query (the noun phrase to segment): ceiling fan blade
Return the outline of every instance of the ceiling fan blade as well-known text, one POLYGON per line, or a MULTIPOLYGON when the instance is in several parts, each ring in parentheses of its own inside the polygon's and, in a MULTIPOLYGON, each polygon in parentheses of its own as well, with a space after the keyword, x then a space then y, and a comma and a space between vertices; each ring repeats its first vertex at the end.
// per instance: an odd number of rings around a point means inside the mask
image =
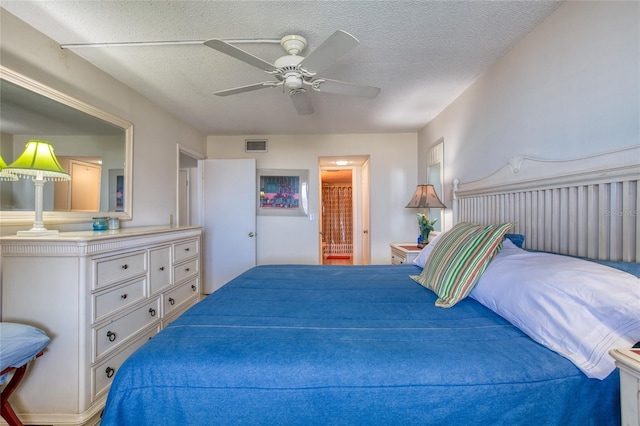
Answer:
POLYGON ((359 42, 355 37, 342 30, 338 30, 302 60, 301 66, 308 71, 317 72, 330 67, 340 58, 357 46, 359 42))
POLYGON ((263 83, 258 83, 229 89, 216 92, 214 92, 214 95, 221 96, 227 96, 257 90, 270 87, 272 87, 282 84, 279 82, 261 82, 263 83))
POLYGON ((304 89, 299 89, 297 90, 293 90, 290 92, 290 96, 298 115, 306 115, 310 114, 314 112, 312 105, 308 96, 304 89))
POLYGON ((332 93, 346 95, 363 97, 373 99, 378 95, 381 89, 376 87, 360 85, 336 80, 326 79, 317 79, 312 82, 312 87, 316 90, 322 92, 332 93))
POLYGON ((211 39, 204 42, 206 46, 221 52, 265 71, 274 71, 278 69, 275 66, 266 61, 232 45, 220 39, 211 39))

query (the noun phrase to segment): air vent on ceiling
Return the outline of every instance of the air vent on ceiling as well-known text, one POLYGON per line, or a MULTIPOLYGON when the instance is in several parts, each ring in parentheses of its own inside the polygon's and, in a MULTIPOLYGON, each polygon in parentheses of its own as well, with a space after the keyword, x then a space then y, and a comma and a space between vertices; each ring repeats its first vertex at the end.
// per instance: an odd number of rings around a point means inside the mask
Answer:
POLYGON ((267 140, 265 139, 263 140, 245 140, 245 152, 267 152, 267 140))

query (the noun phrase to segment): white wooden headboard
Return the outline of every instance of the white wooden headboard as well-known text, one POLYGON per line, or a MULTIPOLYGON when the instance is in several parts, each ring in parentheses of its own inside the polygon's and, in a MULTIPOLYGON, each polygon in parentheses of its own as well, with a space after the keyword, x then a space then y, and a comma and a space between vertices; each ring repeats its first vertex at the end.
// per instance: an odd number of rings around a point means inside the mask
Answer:
POLYGON ((574 160, 556 161, 542 160, 521 156, 510 159, 506 165, 492 175, 480 180, 464 183, 455 178, 453 185, 453 223, 470 222, 485 224, 511 221, 517 223, 511 232, 525 234, 525 248, 607 260, 618 260, 640 262, 640 169, 640 146, 620 150, 574 160))

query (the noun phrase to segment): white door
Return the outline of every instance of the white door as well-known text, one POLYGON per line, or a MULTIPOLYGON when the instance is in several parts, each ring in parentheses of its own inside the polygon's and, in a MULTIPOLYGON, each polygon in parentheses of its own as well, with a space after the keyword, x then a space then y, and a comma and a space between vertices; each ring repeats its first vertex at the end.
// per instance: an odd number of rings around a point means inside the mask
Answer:
POLYGON ((203 239, 204 292, 210 294, 243 272, 256 265, 256 166, 255 159, 239 159, 225 160, 209 159, 203 161, 204 166, 203 179, 203 206, 204 210, 203 223, 204 232, 203 239))

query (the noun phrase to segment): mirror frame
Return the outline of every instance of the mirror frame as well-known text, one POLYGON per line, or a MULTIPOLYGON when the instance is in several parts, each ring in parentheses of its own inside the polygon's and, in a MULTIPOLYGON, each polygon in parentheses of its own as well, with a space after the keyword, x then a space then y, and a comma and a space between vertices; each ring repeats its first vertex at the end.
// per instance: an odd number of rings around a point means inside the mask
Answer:
MULTIPOLYGON (((103 121, 123 129, 125 133, 125 144, 124 185, 125 195, 123 212, 74 212, 46 211, 42 213, 45 224, 66 224, 92 222, 92 218, 98 216, 116 217, 122 221, 132 220, 133 192, 133 127, 132 123, 90 105, 16 72, 0 65, 0 79, 4 80, 94 117, 99 120, 103 121)), ((0 225, 28 225, 33 223, 35 211, 0 211, 0 225)))
MULTIPOLYGON (((444 140, 441 138, 427 153, 427 166, 426 171, 427 176, 426 183, 433 184, 437 194, 442 202, 445 203, 444 190, 444 140), (430 181, 430 177, 433 175, 431 171, 435 166, 439 166, 438 175, 438 183, 430 181)), ((437 218, 438 220, 434 226, 434 230, 439 231, 443 231, 444 209, 429 209, 429 216, 431 220, 437 218)))

